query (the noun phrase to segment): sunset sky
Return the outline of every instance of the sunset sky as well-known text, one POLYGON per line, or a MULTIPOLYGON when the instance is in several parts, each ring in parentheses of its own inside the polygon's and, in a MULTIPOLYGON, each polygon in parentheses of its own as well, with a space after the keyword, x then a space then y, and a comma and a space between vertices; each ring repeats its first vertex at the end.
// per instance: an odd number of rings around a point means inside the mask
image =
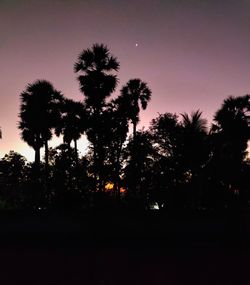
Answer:
MULTIPOLYGON (((78 100, 83 100, 73 69, 73 65, 81 51, 97 43, 104 43, 119 60, 121 67, 118 75, 120 82, 116 94, 130 78, 140 78, 147 83, 152 90, 152 99, 147 110, 141 113, 141 126, 147 126, 151 119, 157 116, 157 113, 171 112, 182 113, 200 109, 206 118, 211 122, 213 115, 227 96, 232 95, 238 96, 250 93, 250 0, 144 0, 42 0, 0 0, 0 124, 4 136, 0 143, 0 158, 12 149, 33 160, 34 154, 20 138, 18 129, 19 95, 25 88, 27 84, 39 79, 47 79, 67 97, 78 100)), ((83 150, 84 142, 80 146, 83 150)))

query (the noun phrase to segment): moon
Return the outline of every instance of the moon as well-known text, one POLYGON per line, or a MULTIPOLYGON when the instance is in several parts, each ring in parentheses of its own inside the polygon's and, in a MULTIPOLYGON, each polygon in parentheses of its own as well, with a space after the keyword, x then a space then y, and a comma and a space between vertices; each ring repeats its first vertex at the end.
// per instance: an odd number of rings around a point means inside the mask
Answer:
POLYGON ((135 47, 138 47, 138 43, 135 43, 135 47))

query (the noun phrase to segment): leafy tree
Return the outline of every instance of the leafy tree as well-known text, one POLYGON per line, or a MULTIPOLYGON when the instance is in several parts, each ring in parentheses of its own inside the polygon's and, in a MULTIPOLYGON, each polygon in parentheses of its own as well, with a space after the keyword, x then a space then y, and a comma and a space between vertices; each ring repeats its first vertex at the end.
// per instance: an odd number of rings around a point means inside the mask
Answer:
POLYGON ((90 185, 90 180, 87 174, 87 164, 85 158, 79 158, 77 162, 75 160, 75 153, 74 149, 68 146, 68 144, 62 144, 54 149, 50 148, 49 153, 49 159, 51 167, 51 180, 50 182, 52 197, 51 196, 52 205, 57 208, 66 209, 73 209, 74 203, 76 208, 81 206, 83 196, 87 196, 87 194, 92 185, 90 185))
POLYGON ((178 121, 178 116, 175 114, 170 113, 166 113, 164 114, 159 114, 159 116, 151 121, 150 127, 150 131, 152 135, 155 146, 156 146, 159 153, 160 154, 166 157, 172 157, 177 156, 178 150, 178 146, 180 142, 180 139, 181 127, 178 121))
POLYGON ((157 190, 155 194, 159 195, 162 200, 166 199, 168 204, 186 204, 190 202, 194 203, 195 191, 194 193, 195 184, 203 166, 207 161, 209 152, 208 148, 206 128, 206 122, 201 116, 202 113, 198 110, 190 115, 186 114, 181 114, 183 120, 179 121, 178 115, 169 113, 161 114, 155 119, 152 120, 150 130, 153 140, 154 145, 159 155, 155 158, 154 173, 152 178, 157 190), (189 191, 184 191, 183 188, 189 188, 189 191))
POLYGON ((122 162, 122 153, 126 138, 127 138, 128 128, 128 120, 125 113, 123 111, 123 106, 120 96, 114 100, 108 105, 106 110, 104 114, 105 114, 105 122, 106 128, 104 133, 105 137, 104 142, 105 140, 105 164, 106 170, 105 176, 109 178, 109 180, 113 182, 114 186, 114 194, 119 200, 120 196, 120 181, 122 162))
POLYGON ((153 188, 151 177, 152 177, 153 165, 155 152, 151 142, 151 138, 149 133, 144 131, 137 132, 136 138, 131 137, 125 150, 124 151, 125 166, 124 171, 124 181, 126 186, 128 190, 128 197, 133 200, 138 201, 144 206, 146 206, 148 194, 153 188))
POLYGON ((26 159, 20 154, 13 151, 8 152, 10 153, 4 156, 0 162, 0 176, 1 200, 5 202, 7 207, 12 207, 16 208, 21 206, 24 199, 23 194, 23 189, 28 178, 28 169, 26 163, 26 159))
POLYGON ((183 151, 182 131, 182 127, 178 120, 178 115, 170 113, 166 113, 164 114, 159 114, 159 116, 151 121, 150 127, 150 131, 152 139, 152 143, 157 151, 157 156, 155 156, 154 167, 154 171, 152 176, 152 180, 155 187, 153 194, 154 199, 158 200, 158 204, 167 204, 169 208, 172 205, 180 204, 181 195, 179 193, 180 186, 183 182, 183 176, 184 170, 182 161, 183 157, 182 155, 183 151))

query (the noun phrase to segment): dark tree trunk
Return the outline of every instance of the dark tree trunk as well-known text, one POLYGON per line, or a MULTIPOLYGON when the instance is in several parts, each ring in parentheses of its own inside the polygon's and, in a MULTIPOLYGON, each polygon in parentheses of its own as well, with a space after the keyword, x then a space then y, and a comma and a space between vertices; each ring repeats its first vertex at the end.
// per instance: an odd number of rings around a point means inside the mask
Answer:
POLYGON ((36 146, 38 147, 35 147, 35 158, 34 171, 35 179, 38 180, 40 175, 40 147, 36 146))
POLYGON ((45 144, 45 164, 48 166, 49 161, 48 163, 49 157, 48 159, 49 155, 48 151, 49 153, 48 148, 48 142, 46 139, 45 144))
POLYGON ((47 183, 48 178, 48 174, 49 158, 49 153, 48 146, 48 142, 46 139, 45 144, 45 178, 47 183))
POLYGON ((77 141, 78 140, 74 139, 74 145, 75 159, 76 166, 78 166, 78 156, 77 145, 77 141))
POLYGON ((40 162, 40 149, 41 148, 37 147, 35 149, 35 164, 37 168, 39 168, 40 162))

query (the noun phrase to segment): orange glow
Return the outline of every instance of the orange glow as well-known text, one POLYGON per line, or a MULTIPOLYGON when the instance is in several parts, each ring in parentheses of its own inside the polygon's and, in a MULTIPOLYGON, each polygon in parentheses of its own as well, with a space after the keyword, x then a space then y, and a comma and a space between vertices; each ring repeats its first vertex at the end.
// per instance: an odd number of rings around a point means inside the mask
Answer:
POLYGON ((105 192, 109 192, 113 190, 114 188, 114 184, 109 182, 105 185, 105 192))
POLYGON ((126 189, 122 187, 120 189, 120 193, 123 194, 126 192, 126 189))
MULTIPOLYGON (((108 182, 107 184, 106 182, 105 188, 105 192, 110 192, 114 190, 114 183, 110 182, 108 182)), ((126 193, 126 189, 122 187, 120 187, 120 192, 121 194, 125 194, 126 193)))

